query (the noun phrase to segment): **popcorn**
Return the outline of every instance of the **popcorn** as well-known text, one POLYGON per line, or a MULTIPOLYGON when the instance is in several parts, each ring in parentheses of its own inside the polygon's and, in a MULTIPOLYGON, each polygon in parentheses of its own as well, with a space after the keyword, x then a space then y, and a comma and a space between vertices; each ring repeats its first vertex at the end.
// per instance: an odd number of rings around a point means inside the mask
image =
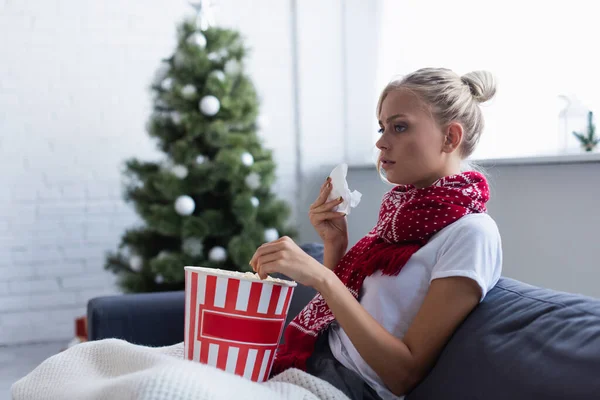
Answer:
POLYGON ((270 282, 281 285, 290 286, 296 286, 296 282, 289 280, 282 279, 276 278, 269 276, 265 279, 261 279, 257 273, 251 272, 241 272, 218 269, 214 268, 194 267, 185 267, 190 270, 194 270, 206 272, 212 275, 233 277, 234 278, 249 280, 253 280, 265 282, 265 281, 270 282))

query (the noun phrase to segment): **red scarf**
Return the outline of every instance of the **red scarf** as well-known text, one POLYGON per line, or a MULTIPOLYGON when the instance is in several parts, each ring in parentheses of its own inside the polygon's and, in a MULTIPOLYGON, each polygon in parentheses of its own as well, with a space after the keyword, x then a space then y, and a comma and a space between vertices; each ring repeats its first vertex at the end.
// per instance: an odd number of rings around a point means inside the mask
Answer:
MULTIPOLYGON (((346 253, 334 271, 337 276, 357 299, 365 278, 380 269, 384 275, 397 275, 412 255, 424 245, 437 232, 468 214, 486 212, 485 204, 489 198, 489 187, 484 176, 476 172, 465 173, 441 178, 429 187, 420 189, 407 185, 396 186, 383 197, 377 224, 372 230, 346 253)), ((318 294, 291 322, 284 332, 285 343, 278 350, 271 375, 276 375, 291 367, 306 370, 306 362, 312 353, 318 336, 325 331, 335 318, 322 296, 318 294)))

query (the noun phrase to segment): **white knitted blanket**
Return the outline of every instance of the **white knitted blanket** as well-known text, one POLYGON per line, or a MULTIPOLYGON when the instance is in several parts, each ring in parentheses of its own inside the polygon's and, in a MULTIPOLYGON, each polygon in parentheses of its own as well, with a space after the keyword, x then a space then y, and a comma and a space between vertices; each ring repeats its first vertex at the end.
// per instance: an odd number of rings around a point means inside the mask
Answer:
POLYGON ((14 384, 11 389, 14 400, 61 399, 93 400, 104 399, 182 400, 245 399, 257 399, 349 400, 346 396, 327 382, 296 369, 289 370, 264 383, 256 383, 218 369, 183 359, 183 343, 167 347, 153 348, 135 345, 115 338, 79 344, 46 360, 29 374, 14 384))

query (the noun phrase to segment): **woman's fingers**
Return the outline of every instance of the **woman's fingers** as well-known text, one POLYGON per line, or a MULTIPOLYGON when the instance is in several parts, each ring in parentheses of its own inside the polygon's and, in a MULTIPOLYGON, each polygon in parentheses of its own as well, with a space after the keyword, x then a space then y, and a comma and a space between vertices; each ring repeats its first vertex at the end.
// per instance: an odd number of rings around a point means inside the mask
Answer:
POLYGON ((249 263, 256 271, 255 266, 257 259, 262 256, 277 252, 283 249, 285 245, 286 239, 284 236, 274 241, 266 243, 260 246, 256 251, 249 263))
POLYGON ((346 213, 340 212, 332 211, 330 212, 325 212, 313 214, 311 217, 311 222, 316 223, 314 224, 319 223, 324 221, 327 220, 341 218, 346 216, 346 213))
POLYGON ((310 208, 311 209, 321 206, 326 200, 331 190, 331 180, 329 176, 326 181, 321 187, 320 193, 316 200, 313 203, 310 208))
POLYGON ((271 253, 257 258, 255 272, 257 272, 262 279, 266 279, 269 272, 273 272, 272 268, 274 268, 281 256, 279 252, 275 253, 271 253))
POLYGON ((320 213, 330 211, 336 206, 337 206, 343 202, 343 199, 340 195, 340 197, 331 201, 325 203, 320 206, 316 207, 310 211, 313 213, 320 213))

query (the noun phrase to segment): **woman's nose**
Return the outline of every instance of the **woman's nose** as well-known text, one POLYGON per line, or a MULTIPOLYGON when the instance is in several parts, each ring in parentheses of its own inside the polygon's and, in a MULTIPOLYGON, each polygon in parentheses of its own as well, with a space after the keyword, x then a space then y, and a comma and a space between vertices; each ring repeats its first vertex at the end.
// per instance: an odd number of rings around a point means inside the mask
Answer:
POLYGON ((386 141, 385 140, 383 133, 379 139, 378 139, 376 143, 376 147, 380 150, 386 150, 388 149, 388 145, 386 141))

